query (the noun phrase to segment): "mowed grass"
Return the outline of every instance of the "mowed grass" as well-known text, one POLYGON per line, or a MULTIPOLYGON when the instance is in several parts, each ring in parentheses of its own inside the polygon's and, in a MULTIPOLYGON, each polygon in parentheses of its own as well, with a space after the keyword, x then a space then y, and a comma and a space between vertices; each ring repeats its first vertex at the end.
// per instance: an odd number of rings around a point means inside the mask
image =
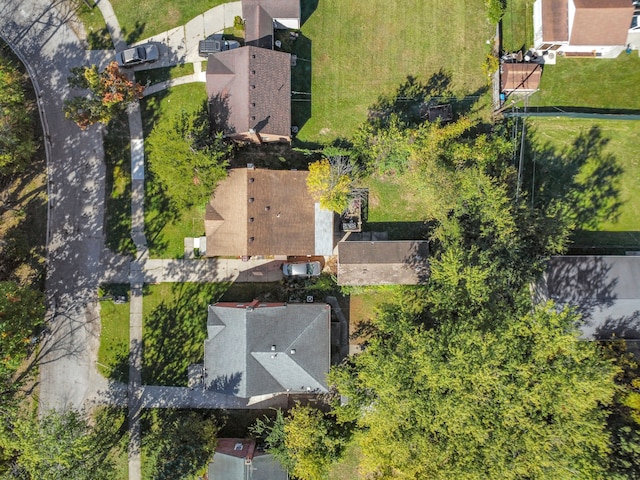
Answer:
POLYGON ((129 43, 146 38, 184 24, 196 16, 218 5, 226 3, 226 0, 110 0, 121 27, 123 33, 129 43))
MULTIPOLYGON (((157 258, 175 258, 182 257, 184 252, 184 237, 199 236, 204 233, 204 205, 200 205, 178 211, 171 210, 167 204, 164 194, 154 182, 147 166, 147 174, 145 180, 145 230, 151 256, 157 258)), ((181 111, 193 112, 200 108, 207 98, 204 84, 197 83, 173 87, 162 92, 144 98, 141 102, 144 132, 146 138, 155 125, 161 122, 172 124, 181 111)))
POLYGON ((617 219, 602 222, 594 232, 580 232, 576 238, 576 243, 582 246, 612 246, 640 247, 640 160, 637 141, 640 125, 640 121, 604 120, 557 118, 538 118, 529 118, 529 122, 536 130, 536 138, 543 143, 548 143, 558 149, 569 148, 579 133, 588 131, 593 124, 601 128, 603 136, 609 139, 605 152, 613 154, 624 171, 619 180, 621 208, 617 219))
POLYGON ((400 2, 384 0, 371 0, 364 2, 337 0, 322 0, 302 26, 302 34, 311 41, 312 82, 311 117, 298 133, 299 140, 326 143, 337 137, 349 137, 358 125, 367 118, 368 109, 381 95, 390 93, 411 75, 425 82, 433 74, 442 70, 451 76, 451 89, 458 94, 472 94, 487 85, 481 68, 489 48, 485 42, 495 35, 495 27, 486 20, 484 0, 472 0, 465 2, 429 2, 422 0, 407 0, 400 2))
MULTIPOLYGON (((100 302, 101 331, 98 355, 98 371, 107 378, 123 382, 128 382, 129 333, 130 303, 115 304, 111 299, 100 302)), ((115 290, 128 296, 128 286, 117 286, 115 290)))
POLYGON ((533 8, 534 0, 507 0, 507 5, 504 16, 502 20, 502 47, 504 51, 509 52, 517 51, 521 49, 526 50, 533 46, 533 8))
POLYGON ((329 473, 329 480, 341 480, 350 479, 352 480, 361 478, 358 471, 358 467, 361 455, 361 450, 356 441, 352 440, 345 450, 341 460, 331 466, 329 473))
POLYGON ((623 52, 617 59, 567 58, 558 57, 557 65, 545 65, 540 85, 540 91, 531 96, 530 105, 541 106, 577 107, 593 109, 640 110, 640 56, 635 52, 629 55, 623 52))
POLYGON ((143 301, 143 369, 142 373, 143 383, 152 385, 187 386, 187 371, 190 364, 203 362, 204 342, 206 338, 207 306, 218 301, 229 287, 227 283, 198 284, 194 283, 165 283, 145 286, 143 301))

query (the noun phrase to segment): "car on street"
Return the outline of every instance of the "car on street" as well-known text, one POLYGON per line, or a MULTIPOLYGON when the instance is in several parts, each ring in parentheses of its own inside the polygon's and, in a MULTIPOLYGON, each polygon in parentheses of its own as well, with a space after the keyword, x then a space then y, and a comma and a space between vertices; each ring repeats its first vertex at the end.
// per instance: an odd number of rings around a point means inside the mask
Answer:
POLYGON ((319 276, 321 271, 321 264, 317 261, 312 262, 300 263, 283 263, 282 268, 283 274, 287 277, 301 277, 308 278, 312 277, 319 276))
POLYGON ((205 57, 212 53, 216 53, 218 52, 225 51, 237 48, 241 46, 239 42, 235 40, 230 40, 224 39, 223 34, 214 34, 199 42, 199 55, 205 57))
POLYGON ((137 65, 145 63, 152 63, 158 60, 159 56, 159 51, 157 45, 150 43, 148 44, 142 45, 130 48, 117 53, 116 58, 117 62, 120 67, 128 68, 137 65))

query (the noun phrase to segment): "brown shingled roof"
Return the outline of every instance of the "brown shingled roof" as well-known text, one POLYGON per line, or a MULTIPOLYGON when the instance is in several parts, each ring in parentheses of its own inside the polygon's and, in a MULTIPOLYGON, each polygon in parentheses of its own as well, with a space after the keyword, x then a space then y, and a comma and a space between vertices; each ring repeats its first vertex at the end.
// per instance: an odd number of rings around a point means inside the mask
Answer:
POLYGON ((633 14, 634 8, 629 0, 573 0, 576 8, 569 44, 574 45, 625 45, 633 14))
POLYGON ((502 72, 501 77, 502 91, 533 91, 538 89, 541 77, 542 71, 541 65, 533 63, 504 63, 502 66, 502 72))
POLYGON ((307 191, 306 180, 308 172, 303 171, 253 169, 232 169, 227 179, 221 182, 206 208, 205 225, 207 240, 207 256, 293 255, 306 255, 313 254, 315 250, 315 202, 307 191))
POLYGON ((245 133, 252 129, 261 134, 289 137, 291 125, 291 65, 290 55, 286 53, 248 46, 210 55, 207 67, 206 86, 212 108, 212 112, 218 128, 228 135, 236 133, 245 133))
POLYGON ((542 0, 542 18, 543 38, 545 42, 563 42, 567 41, 569 37, 568 10, 568 0, 542 0))
POLYGON ((300 0, 242 0, 242 11, 245 22, 245 44, 269 49, 273 48, 274 22, 274 18, 293 18, 300 19, 301 11, 300 4, 300 0))

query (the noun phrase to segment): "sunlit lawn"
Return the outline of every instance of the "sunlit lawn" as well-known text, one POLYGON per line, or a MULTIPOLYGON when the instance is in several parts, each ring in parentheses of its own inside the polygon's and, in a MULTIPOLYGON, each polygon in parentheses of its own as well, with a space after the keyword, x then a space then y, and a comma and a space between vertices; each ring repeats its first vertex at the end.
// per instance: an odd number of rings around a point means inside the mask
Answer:
POLYGON ((534 0, 507 0, 507 7, 502 22, 502 46, 504 51, 517 51, 521 49, 527 50, 533 46, 533 6, 534 0))
POLYGON ((536 137, 541 142, 548 143, 559 148, 568 148, 579 133, 587 131, 593 125, 597 125, 601 128, 603 135, 610 139, 605 151, 614 155, 623 169, 623 173, 620 178, 620 200, 622 204, 618 219, 602 222, 595 232, 581 232, 576 239, 577 244, 587 246, 615 246, 640 247, 640 160, 637 141, 640 128, 640 121, 603 120, 556 118, 538 118, 529 118, 530 123, 535 126, 537 132, 536 137))
POLYGON ((184 24, 198 15, 216 6, 227 2, 224 0, 110 0, 123 32, 129 43, 146 38, 184 24))
MULTIPOLYGON (((145 229, 151 257, 173 258, 180 257, 184 254, 184 237, 201 236, 204 232, 204 205, 200 205, 174 212, 169 209, 164 195, 153 181, 147 167, 147 173, 145 179, 145 229)), ((205 84, 199 83, 190 84, 177 86, 145 98, 141 102, 145 137, 147 137, 155 125, 161 123, 172 123, 183 110, 189 112, 196 111, 206 100, 205 84)))
POLYGON ((361 454, 361 450, 355 441, 352 441, 346 449, 341 460, 333 465, 331 467, 329 474, 329 480, 343 480, 347 479, 354 480, 360 478, 358 471, 358 466, 361 454))
MULTIPOLYGON (((100 301, 101 332, 98 359, 98 370, 104 377, 124 382, 128 381, 129 331, 130 303, 115 304, 112 299, 100 301)), ((104 288, 102 294, 111 296, 124 295, 128 298, 128 285, 113 285, 104 288)))
POLYGON ((311 117, 301 130, 297 138, 303 141, 327 142, 337 137, 348 138, 357 126, 366 119, 368 109, 381 94, 387 94, 395 89, 410 75, 425 81, 433 74, 442 69, 451 76, 451 88, 459 94, 470 94, 487 85, 481 68, 488 50, 486 41, 495 35, 495 27, 486 20, 484 0, 473 0, 462 2, 429 2, 422 0, 391 1, 387 0, 372 0, 365 2, 337 0, 321 0, 302 27, 302 34, 311 41, 312 89, 311 117))
POLYGON ((640 56, 635 52, 629 55, 622 53, 615 59, 579 58, 566 58, 558 57, 556 65, 545 65, 540 85, 540 91, 531 96, 529 104, 541 106, 578 107, 593 109, 640 110, 640 56))

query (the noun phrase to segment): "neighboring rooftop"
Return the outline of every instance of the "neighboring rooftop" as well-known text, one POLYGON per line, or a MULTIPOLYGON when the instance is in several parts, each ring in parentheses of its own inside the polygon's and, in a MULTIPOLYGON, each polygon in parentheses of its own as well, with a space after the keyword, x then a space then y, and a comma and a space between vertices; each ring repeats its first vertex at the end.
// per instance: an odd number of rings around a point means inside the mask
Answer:
POLYGON ((219 303, 209 306, 207 326, 208 338, 205 342, 206 387, 216 391, 244 398, 281 393, 327 392, 326 377, 330 364, 330 306, 325 304, 272 304, 255 301, 250 303, 219 303))
POLYGON ((300 29, 301 12, 300 0, 242 0, 242 10, 245 21, 245 41, 247 45, 271 49, 273 45, 274 28, 300 29))
POLYGON ((365 241, 351 240, 352 237, 358 238, 351 234, 349 240, 340 242, 338 246, 338 285, 371 285, 394 284, 418 284, 425 283, 428 277, 428 256, 429 250, 427 241, 365 241))
POLYGON ((241 168, 230 170, 227 178, 220 183, 206 208, 205 218, 206 244, 206 256, 301 255, 331 255, 333 248, 333 213, 318 207, 308 192, 306 182, 308 171, 254 169, 241 168))
POLYGON ((539 293, 542 300, 551 299, 560 305, 572 305, 584 316, 584 324, 580 326, 585 339, 608 339, 613 337, 627 339, 640 339, 640 264, 640 256, 559 256, 550 259, 547 271, 539 285, 539 293))
POLYGON ((209 465, 208 472, 208 480, 287 480, 287 473, 273 457, 257 447, 255 439, 235 438, 219 438, 213 460, 209 465))
POLYGON ((215 128, 223 132, 227 137, 238 140, 258 142, 289 141, 291 133, 291 54, 251 46, 247 46, 209 55, 206 76, 206 86, 215 128))
POLYGON ((542 73, 542 66, 535 63, 503 63, 501 66, 501 82, 502 86, 501 90, 507 92, 530 92, 538 90, 542 73))

